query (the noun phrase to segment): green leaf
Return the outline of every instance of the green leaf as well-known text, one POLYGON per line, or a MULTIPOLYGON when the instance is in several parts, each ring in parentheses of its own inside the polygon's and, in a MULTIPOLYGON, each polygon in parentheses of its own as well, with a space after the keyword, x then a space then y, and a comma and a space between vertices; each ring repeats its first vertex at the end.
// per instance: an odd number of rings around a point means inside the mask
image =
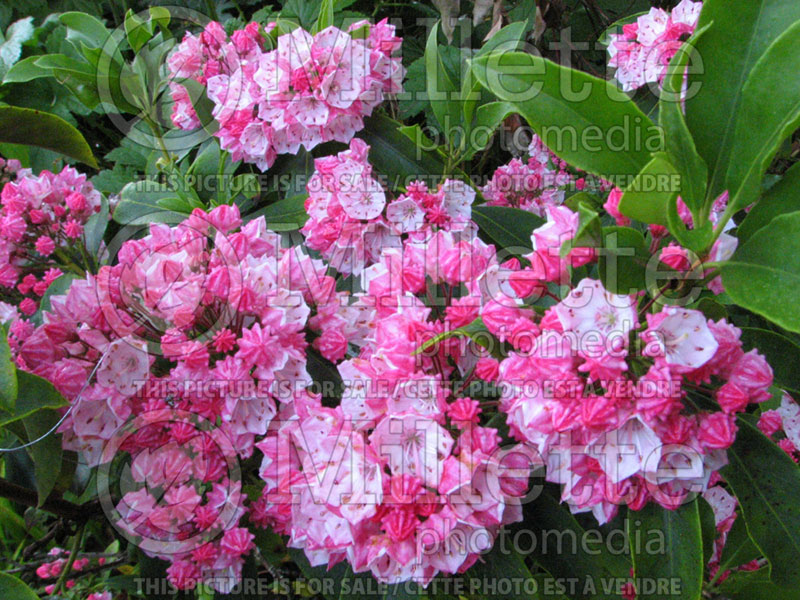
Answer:
MULTIPOLYGON (((502 548, 497 542, 491 551, 481 556, 478 562, 463 574, 468 581, 471 579, 486 583, 493 582, 497 585, 501 582, 523 582, 534 578, 531 572, 525 564, 524 557, 512 548, 502 548)), ((515 590, 513 586, 509 586, 509 591, 505 593, 492 593, 491 598, 498 600, 531 600, 545 597, 540 593, 529 594, 524 592, 522 588, 515 590)), ((498 585, 498 592, 503 589, 503 585, 498 585)), ((537 584, 535 590, 542 591, 537 584)), ((471 586, 466 584, 465 588, 469 590, 471 586)))
POLYGON ((781 144, 800 124, 800 79, 786 74, 800 72, 800 20, 779 36, 769 47, 753 68, 741 92, 740 115, 736 124, 725 186, 730 192, 730 210, 738 210, 757 200, 764 174, 781 144))
POLYGON ((0 107, 0 142, 22 144, 36 146, 55 151, 80 161, 96 169, 97 164, 88 144, 77 129, 61 118, 53 114, 31 109, 8 106, 0 107))
POLYGON ((595 248, 602 246, 603 242, 603 231, 598 212, 594 210, 589 202, 583 201, 579 201, 577 209, 579 216, 579 223, 575 235, 572 240, 567 240, 562 246, 560 254, 563 257, 567 255, 571 249, 580 247, 595 248))
POLYGON ((475 115, 475 122, 471 127, 469 137, 464 140, 469 145, 462 157, 463 160, 467 160, 472 157, 475 153, 484 149, 489 143, 495 130, 508 115, 515 112, 514 106, 506 102, 492 102, 481 105, 477 109, 475 115))
POLYGON ((68 28, 67 38, 80 50, 80 42, 90 48, 101 48, 106 44, 111 33, 100 20, 86 13, 77 11, 63 13, 58 17, 61 23, 68 28))
POLYGON ((702 565, 707 565, 713 554, 717 532, 713 509, 709 503, 701 496, 697 500, 697 504, 700 522, 702 537, 702 565))
POLYGON ((51 70, 37 66, 36 62, 43 56, 39 55, 32 55, 18 62, 7 72, 3 78, 3 83, 25 82, 33 80, 38 78, 52 76, 51 70))
POLYGON ((452 133, 461 123, 462 105, 453 95, 458 89, 456 84, 449 76, 439 54, 438 39, 439 24, 437 23, 432 29, 428 37, 425 53, 426 85, 427 95, 434 114, 440 126, 441 130, 452 144, 452 133))
POLYGON ((265 217, 267 228, 276 231, 288 231, 300 229, 308 219, 308 215, 305 209, 305 201, 308 195, 297 195, 276 202, 245 216, 243 220, 248 221, 261 216, 265 217))
POLYGON ((646 288, 647 280, 647 266, 651 256, 643 235, 637 230, 627 227, 612 226, 603 228, 603 245, 598 250, 599 257, 598 264, 599 275, 605 289, 613 293, 626 295, 646 288))
POLYGON ((739 239, 740 243, 744 243, 756 232, 767 225, 776 217, 785 213, 800 211, 800 163, 792 166, 781 179, 765 192, 762 197, 749 212, 737 229, 736 234, 739 239))
POLYGON ((735 571, 719 587, 720 597, 731 600, 796 600, 797 594, 795 589, 782 588, 771 583, 766 568, 755 571, 735 571))
POLYGON ((522 20, 510 24, 502 28, 487 41, 477 51, 474 56, 477 57, 487 55, 495 51, 511 51, 522 50, 525 40, 525 36, 528 26, 528 20, 522 20))
POLYGON ((533 230, 544 224, 545 220, 525 210, 509 207, 479 205, 472 208, 472 219, 478 226, 480 231, 498 248, 515 255, 520 255, 528 252, 532 249, 531 238, 533 230))
POLYGON ((333 0, 321 0, 319 11, 319 15, 311 32, 315 34, 333 25, 334 23, 334 4, 333 0))
POLYGON ((375 170, 389 179, 387 187, 387 191, 395 191, 418 179, 424 179, 431 184, 431 179, 441 177, 445 169, 441 156, 436 152, 417 147, 417 145, 399 130, 401 124, 384 115, 376 114, 365 119, 365 127, 358 135, 370 145, 369 159, 375 170))
POLYGON ((669 203, 674 201, 678 193, 678 183, 680 176, 675 168, 664 153, 658 153, 647 164, 624 192, 619 204, 619 211, 624 215, 647 224, 669 225, 667 215, 669 203))
POLYGON ((18 390, 18 384, 15 366, 8 342, 6 329, 0 326, 0 399, 1 407, 9 412, 14 411, 18 390))
POLYGON ((707 27, 697 31, 679 50, 670 63, 664 82, 664 89, 659 101, 659 123, 665 134, 666 153, 669 160, 680 175, 680 196, 692 212, 695 222, 700 222, 701 210, 704 204, 708 175, 708 169, 705 162, 698 153, 693 139, 685 120, 682 103, 682 93, 685 77, 686 65, 696 42, 707 31, 707 27))
POLYGON ((155 24, 148 19, 147 21, 143 20, 130 9, 125 14, 124 27, 128 42, 135 53, 138 52, 151 38, 154 32, 155 24))
POLYGON ((536 499, 525 507, 526 521, 535 539, 539 541, 531 556, 558 582, 571 581, 565 592, 575 600, 620 599, 614 584, 611 590, 604 589, 603 582, 615 581, 628 578, 631 563, 625 556, 609 550, 609 540, 603 540, 599 531, 584 529, 570 512, 567 506, 558 502, 558 491, 549 486, 536 499))
POLYGON ((667 203, 667 216, 668 228, 671 234, 678 240, 679 244, 688 249, 698 253, 703 253, 712 241, 714 233, 712 223, 708 220, 701 222, 699 226, 695 225, 692 229, 688 228, 679 214, 677 204, 677 195, 667 203))
POLYGON ((21 580, 11 575, 4 573, 0 573, 0 596, 5 600, 39 600, 38 595, 21 580))
POLYGON ((99 212, 91 216, 87 221, 84 227, 84 235, 86 248, 90 256, 96 257, 100 249, 103 239, 104 234, 107 228, 109 221, 109 207, 107 199, 103 197, 101 203, 101 208, 99 212))
POLYGON ((743 518, 737 516, 727 536, 720 560, 720 569, 724 571, 728 569, 738 567, 762 556, 761 553, 750 538, 747 531, 747 527, 743 518))
POLYGON ((504 52, 480 57, 472 60, 472 68, 480 83, 500 99, 511 103, 549 147, 561 158, 577 168, 606 177, 637 174, 648 162, 650 153, 662 149, 663 143, 660 131, 631 100, 612 83, 581 72, 567 69, 543 58, 520 52, 504 52), (566 87, 564 82, 571 82, 571 89, 566 87), (635 138, 640 144, 631 143, 635 138))
POLYGON ((154 222, 176 223, 182 221, 186 215, 176 211, 165 209, 159 205, 159 201, 176 197, 176 192, 167 186, 150 180, 143 180, 130 183, 123 188, 120 194, 120 200, 113 213, 113 220, 124 225, 139 225, 154 222))
POLYGON ((705 0, 698 24, 698 29, 714 23, 695 45, 697 55, 702 58, 702 65, 698 64, 690 70, 686 106, 686 121, 700 155, 706 162, 710 175, 707 197, 716 199, 726 188, 726 175, 732 158, 734 134, 739 119, 742 115, 743 88, 752 69, 770 45, 800 17, 800 4, 794 0, 751 0, 733 3, 728 0, 705 0))
MULTIPOLYGON (((629 514, 628 524, 635 578, 655 582, 677 580, 681 581, 681 598, 685 600, 696 600, 701 598, 703 575, 703 546, 700 517, 697 500, 669 511, 652 501, 641 510, 629 514), (649 553, 645 545, 632 542, 636 539, 646 539, 647 533, 661 531, 664 535, 664 553, 649 553)), ((662 600, 675 597, 668 588, 664 593, 659 593, 656 586, 656 593, 646 595, 655 600, 662 600)))
POLYGON ((737 497, 741 514, 745 521, 749 535, 770 562, 770 580, 777 585, 797 588, 800 584, 800 494, 800 470, 788 455, 759 431, 747 418, 738 418, 739 429, 734 444, 728 451, 729 464, 722 468, 720 472, 737 497))
POLYGON ((38 498, 38 504, 40 508, 52 491, 58 481, 61 472, 62 456, 61 436, 54 431, 50 432, 58 423, 61 415, 55 410, 48 409, 39 411, 30 417, 22 419, 28 440, 40 440, 26 448, 34 464, 34 474, 38 498))
POLYGON ((737 304, 754 312, 790 331, 800 332, 800 304, 796 301, 800 293, 800 212, 793 212, 776 217, 768 226, 759 230, 739 247, 729 262, 723 263, 721 268, 724 287, 727 293, 737 304))
POLYGON ((742 327, 742 341, 746 349, 754 348, 762 354, 773 369, 774 379, 774 384, 788 391, 800 394, 800 371, 797 367, 800 356, 800 346, 789 338, 776 332, 764 329, 742 327))
POLYGON ((18 384, 19 390, 14 411, 9 413, 0 413, 0 427, 15 422, 25 418, 43 409, 56 409, 64 407, 68 404, 50 382, 42 378, 24 371, 17 371, 18 384))

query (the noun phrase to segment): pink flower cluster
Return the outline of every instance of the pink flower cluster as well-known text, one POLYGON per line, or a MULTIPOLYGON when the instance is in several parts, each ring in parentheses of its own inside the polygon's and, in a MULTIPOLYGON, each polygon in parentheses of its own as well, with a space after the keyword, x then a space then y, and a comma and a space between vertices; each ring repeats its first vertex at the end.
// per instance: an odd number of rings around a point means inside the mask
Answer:
POLYGON ((371 311, 372 330, 358 342, 358 354, 337 365, 345 385, 340 405, 332 409, 321 404, 319 397, 308 395, 283 408, 280 423, 258 446, 264 454, 260 475, 266 483, 262 497, 252 509, 251 520, 288 535, 290 547, 302 548, 312 564, 330 566, 346 559, 356 572, 369 571, 381 582, 413 580, 426 584, 438 573, 461 573, 491 547, 501 525, 522 519, 519 498, 525 493, 531 464, 541 464, 521 446, 501 449, 497 429, 480 424, 482 407, 463 392, 479 356, 456 340, 433 345, 430 351, 416 352, 424 342, 448 331, 453 324, 473 321, 485 296, 502 279, 494 248, 478 240, 473 233, 438 230, 425 240, 405 239, 402 248, 384 248, 378 262, 364 270, 367 300, 359 299, 371 311), (451 295, 464 287, 465 295, 444 302, 440 309, 430 305, 430 295, 443 288, 451 295))
POLYGON ((251 456, 256 436, 264 435, 277 411, 276 401, 291 402, 295 389, 304 389, 311 381, 306 369, 305 325, 315 303, 328 301, 335 285, 322 264, 304 255, 299 247, 282 249, 280 236, 266 229, 263 217, 243 224, 236 207, 220 206, 207 213, 198 209, 179 226, 152 225, 148 236, 123 243, 114 266, 103 266, 98 274, 74 281, 66 295, 53 297, 43 325, 35 329, 29 322, 12 328, 12 342, 19 366, 51 381, 72 405, 61 427, 64 448, 81 451, 90 465, 107 464, 119 450, 131 455, 133 479, 141 487, 124 495, 117 506, 119 530, 154 541, 152 546, 142 545, 151 554, 174 561, 168 573, 175 584, 185 588, 199 579, 227 573, 235 581, 252 536, 236 525, 244 512, 239 480, 232 473, 231 461, 251 456), (203 424, 212 424, 216 437, 206 434, 203 424), (83 389, 93 370, 97 376, 83 389), (159 485, 168 491, 153 495, 159 485))
MULTIPOLYGON (((35 573, 40 579, 47 580, 54 580, 61 576, 69 560, 70 552, 61 548, 56 546, 51 549, 47 554, 54 559, 43 563, 37 567, 35 573)), ((80 557, 73 560, 70 568, 71 572, 79 573, 89 566, 91 561, 86 557, 80 557)), ((110 592, 103 592, 109 596, 91 594, 87 600, 110 600, 110 592)), ((67 579, 65 582, 65 589, 71 589, 76 588, 76 579, 67 579)), ((45 586, 45 593, 52 594, 55 589, 55 583, 50 583, 45 586)), ((105 564, 106 560, 103 556, 96 559, 96 565, 101 566, 105 564)))
POLYGON ((0 197, 0 287, 16 289, 20 296, 16 302, 21 313, 32 315, 38 309, 38 301, 52 282, 61 275, 65 261, 55 255, 60 249, 72 250, 84 242, 83 228, 90 217, 101 210, 101 196, 83 174, 68 166, 56 174, 46 171, 35 177, 29 169, 21 169, 13 160, 3 165, 5 174, 13 173, 15 177, 4 185, 0 197))
POLYGON ((180 79, 190 78, 206 85, 208 97, 214 102, 213 116, 220 125, 216 134, 222 148, 231 152, 234 159, 254 163, 263 171, 270 167, 278 154, 296 154, 302 144, 308 151, 321 143, 334 140, 346 143, 363 127, 363 121, 388 94, 400 92, 404 71, 399 57, 393 55, 402 42, 394 34, 394 27, 384 20, 374 25, 365 21, 352 24, 346 32, 332 26, 313 35, 299 28, 277 37, 275 50, 267 50, 264 36, 273 31, 275 25, 270 23, 263 35, 258 23, 251 23, 243 30, 234 32, 229 42, 218 22, 211 22, 200 36, 188 34, 168 60, 170 72, 176 80, 171 87, 174 99, 173 122, 182 129, 193 129, 200 125, 187 90, 180 83, 180 79))
POLYGON ((631 91, 648 84, 661 83, 669 62, 684 41, 694 32, 703 3, 690 0, 682 0, 671 12, 652 7, 648 13, 639 17, 635 22, 623 26, 621 34, 611 34, 608 49, 610 67, 616 67, 615 76, 624 91, 631 91))
POLYGON ((601 523, 611 519, 622 502, 637 510, 651 499, 670 509, 679 505, 689 492, 704 490, 712 473, 727 463, 725 450, 733 443, 736 431, 733 414, 744 410, 749 403, 768 399, 773 373, 763 357, 754 350, 744 353, 739 338, 741 331, 725 321, 708 321, 699 311, 667 306, 657 313, 646 315, 646 329, 639 326, 634 297, 609 294, 597 280, 585 279, 539 319, 531 309, 509 304, 484 308, 483 321, 495 335, 507 337, 515 349, 500 363, 499 378, 505 387, 501 403, 513 436, 534 446, 548 462, 547 479, 563 485, 563 499, 575 511, 591 510, 601 523), (712 377, 725 383, 711 391, 721 410, 701 410, 692 404, 690 391, 711 383, 712 377), (534 330, 534 337, 509 332, 534 330))
POLYGON ((301 230, 310 249, 319 251, 329 264, 340 272, 360 274, 364 268, 376 262, 383 248, 400 246, 402 234, 414 237, 426 236, 435 229, 458 231, 471 226, 471 206, 475 196, 474 190, 464 183, 456 180, 447 180, 441 184, 436 192, 429 191, 423 182, 412 182, 404 194, 387 203, 386 193, 378 180, 373 177, 368 158, 369 147, 361 139, 353 139, 348 150, 315 160, 315 171, 307 185, 308 197, 305 204, 309 219, 301 230))
POLYGON ((561 160, 546 147, 535 133, 528 149, 529 158, 525 161, 515 158, 495 171, 490 180, 481 190, 489 206, 508 206, 532 212, 540 216, 544 216, 546 207, 563 204, 566 186, 576 181, 569 171, 567 163, 561 160))

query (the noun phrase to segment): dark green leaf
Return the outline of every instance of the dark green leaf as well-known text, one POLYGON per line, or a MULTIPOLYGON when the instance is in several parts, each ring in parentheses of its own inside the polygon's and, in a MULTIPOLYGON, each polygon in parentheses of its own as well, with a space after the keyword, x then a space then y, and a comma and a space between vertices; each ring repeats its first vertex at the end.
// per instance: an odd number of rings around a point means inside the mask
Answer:
POLYGON ((509 253, 517 255, 525 254, 531 250, 531 235, 533 230, 543 225, 545 221, 532 213, 517 208, 481 205, 473 207, 472 219, 478 226, 480 231, 484 234, 497 246, 498 250, 504 250, 509 253))
POLYGON ((15 408, 12 413, 0 413, 0 427, 25 418, 42 409, 58 409, 68 404, 50 382, 42 378, 24 371, 17 371, 19 389, 15 408))
POLYGON ((305 209, 305 205, 306 195, 298 195, 276 202, 245 216, 245 220, 250 220, 261 216, 265 217, 267 228, 276 231, 288 231, 300 229, 308 219, 308 215, 305 209))
POLYGON ((18 383, 16 373, 16 369, 7 339, 7 333, 4 327, 0 327, 0 402, 3 408, 9 412, 13 412, 18 392, 18 383))
POLYGON ((576 520, 567 507, 557 499, 558 492, 546 490, 525 507, 526 524, 539 542, 533 554, 536 560, 557 582, 561 580, 562 584, 568 580, 572 582, 564 593, 575 600, 620 599, 615 584, 610 591, 604 588, 603 582, 616 582, 629 576, 631 564, 626 556, 612 551, 602 539, 600 533, 587 535, 587 531, 576 520))
POLYGON ((598 249, 599 257, 598 265, 600 278, 605 289, 613 293, 626 295, 646 288, 646 282, 647 266, 651 256, 643 235, 637 230, 627 227, 612 226, 603 228, 603 247, 598 249))
POLYGON ((800 332, 800 304, 796 301, 800 294, 800 211, 778 216, 766 227, 759 230, 740 246, 730 261, 722 265, 723 284, 728 295, 738 304, 791 331, 800 332))
POLYGON ((375 170, 388 178, 388 191, 395 191, 418 179, 426 180, 431 185, 444 174, 445 167, 440 155, 435 152, 420 148, 399 130, 401 124, 383 115, 377 114, 365 119, 365 128, 358 135, 370 145, 369 159, 375 170))
POLYGON ((120 200, 113 213, 113 220, 124 225, 137 225, 155 222, 177 223, 183 220, 186 215, 179 212, 163 209, 157 202, 166 199, 175 198, 176 192, 165 185, 149 180, 143 180, 130 183, 123 188, 120 194, 120 200))
POLYGON ((777 183, 765 192, 761 198, 747 215, 738 228, 736 234, 741 244, 745 242, 757 231, 766 226, 776 217, 785 213, 800 211, 800 163, 792 166, 777 183))
POLYGON ((21 580, 9 574, 0 573, 0 596, 5 600, 39 600, 39 596, 21 580))
POLYGON ((737 516, 727 536, 720 560, 720 567, 723 571, 732 568, 738 567, 762 556, 762 554, 750 538, 747 529, 745 521, 742 517, 737 516))
MULTIPOLYGON (((645 539, 648 534, 657 531, 663 532, 664 540, 663 553, 652 553, 647 551, 647 545, 631 543, 635 579, 659 582, 677 580, 681 581, 681 598, 685 600, 696 600, 701 597, 703 573, 703 545, 700 516, 696 500, 673 510, 667 510, 652 501, 640 511, 629 514, 629 536, 633 539, 645 539)), ((646 596, 655 600, 662 600, 675 597, 672 589, 657 588, 655 593, 646 596)))
POLYGON ((33 415, 22 420, 28 440, 40 440, 28 447, 27 450, 34 464, 34 471, 39 507, 45 501, 52 491, 58 480, 61 472, 62 458, 61 436, 52 430, 58 423, 60 419, 60 413, 54 410, 48 409, 38 411, 33 415))
POLYGON ((728 451, 729 464, 720 471, 739 501, 740 512, 745 521, 749 535, 771 563, 770 580, 777 585, 799 587, 800 583, 800 505, 797 500, 800 496, 800 470, 788 455, 759 431, 747 418, 739 418, 738 423, 739 429, 734 444, 728 451))
POLYGON ((97 164, 88 144, 77 129, 58 116, 33 109, 6 106, 0 108, 0 142, 31 145, 55 151, 80 161, 96 169, 97 164))

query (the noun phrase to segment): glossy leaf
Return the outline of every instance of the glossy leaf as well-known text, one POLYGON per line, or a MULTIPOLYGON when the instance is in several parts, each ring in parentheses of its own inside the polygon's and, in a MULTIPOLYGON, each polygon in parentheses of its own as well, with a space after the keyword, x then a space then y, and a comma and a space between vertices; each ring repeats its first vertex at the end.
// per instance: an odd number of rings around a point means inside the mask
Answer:
POLYGON ((446 137, 451 141, 452 131, 461 124, 462 108, 461 104, 454 94, 458 89, 456 82, 452 80, 445 67, 439 54, 438 39, 439 24, 435 24, 431 31, 427 41, 425 53, 426 90, 434 115, 446 137))
POLYGON ((754 66, 773 42, 796 21, 800 19, 800 4, 794 0, 748 0, 733 3, 729 0, 705 0, 697 28, 712 24, 708 31, 695 44, 697 55, 703 60, 690 69, 686 107, 686 121, 700 155, 705 161, 709 170, 710 178, 707 196, 714 199, 725 190, 725 181, 732 155, 734 133, 742 111, 742 89, 754 66))
POLYGON ((680 49, 671 62, 664 80, 664 88, 659 103, 659 125, 664 129, 665 137, 666 153, 669 161, 680 175, 679 181, 681 198, 691 210, 696 222, 698 221, 704 206, 708 175, 708 169, 705 162, 698 152, 685 120, 682 98, 686 67, 696 42, 707 30, 708 26, 696 31, 693 35, 680 49))
POLYGON ((432 180, 443 175, 445 168, 441 156, 436 152, 420 148, 410 139, 399 130, 401 124, 383 115, 377 114, 365 119, 365 128, 358 135, 370 145, 369 160, 376 172, 388 177, 388 191, 395 191, 418 179, 432 180))
POLYGON ((782 214, 800 211, 800 162, 791 167, 780 180, 765 192, 762 197, 749 212, 738 228, 736 234, 742 244, 760 229, 766 226, 776 217, 782 214))
POLYGON ((730 192, 732 210, 743 208, 757 199, 762 179, 780 144, 800 125, 800 78, 786 75, 800 72, 800 21, 797 21, 773 42, 752 69, 741 92, 740 115, 737 121, 725 186, 730 192))
MULTIPOLYGON (((700 517, 697 500, 673 510, 667 510, 652 501, 641 510, 631 514, 628 521, 629 537, 643 539, 652 531, 661 531, 664 535, 664 553, 650 553, 644 544, 631 543, 635 579, 657 581, 679 580, 681 584, 681 598, 685 600, 696 600, 701 598, 703 573, 703 546, 700 517)), ((657 586, 655 593, 646 595, 654 600, 664 600, 674 597, 674 590, 661 588, 662 594, 657 586)))
POLYGON ((472 214, 472 219, 478 226, 480 231, 500 250, 504 250, 512 254, 519 255, 529 252, 532 248, 531 237, 533 230, 541 226, 546 221, 532 213, 511 207, 489 206, 482 205, 473 207, 472 214))
POLYGON ((650 254, 643 235, 637 230, 627 227, 612 226, 603 228, 603 247, 598 250, 599 255, 598 262, 599 275, 604 287, 610 292, 624 295, 645 289, 647 281, 646 276, 650 254))
POLYGON ((97 163, 87 142, 78 130, 63 119, 53 114, 32 109, 8 106, 2 106, 0 110, 0 142, 30 145, 48 149, 70 157, 97 169, 97 163))
POLYGON ((50 382, 40 377, 24 371, 17 371, 18 383, 18 394, 14 411, 10 413, 0 412, 0 427, 15 422, 30 416, 41 409, 58 409, 68 404, 50 382))
POLYGON ((305 209, 305 205, 306 195, 298 195, 278 201, 245 216, 245 220, 250 220, 261 216, 265 217, 267 228, 276 231, 288 231, 300 229, 308 219, 308 215, 305 209))
POLYGON ((667 213, 669 203, 674 201, 679 191, 678 186, 680 175, 668 158, 666 154, 660 153, 652 158, 624 192, 619 204, 619 211, 624 215, 647 224, 669 225, 667 213))
POLYGON ((176 223, 186 218, 181 212, 166 209, 159 205, 160 201, 177 197, 176 192, 163 184, 148 180, 144 180, 130 183, 121 190, 119 202, 113 213, 113 220, 124 225, 139 225, 154 222, 176 223))
POLYGON ((791 331, 800 332, 800 303, 796 302, 800 294, 800 211, 778 216, 766 227, 759 230, 739 247, 730 261, 722 265, 722 277, 726 292, 736 303, 791 331))
POLYGON ((737 497, 741 514, 744 519, 751 538, 771 563, 770 580, 777 585, 799 587, 800 583, 800 506, 797 501, 800 496, 800 470, 790 457, 773 442, 765 437, 747 418, 739 418, 736 440, 728 452, 729 464, 722 468, 720 472, 737 497))
POLYGON ((38 497, 38 503, 40 507, 48 497, 58 481, 61 472, 62 455, 61 435, 52 430, 58 423, 61 415, 53 409, 41 410, 22 420, 29 441, 40 440, 28 447, 27 450, 34 464, 34 475, 38 497))
POLYGON ((14 410, 16 400, 18 391, 18 382, 16 372, 16 367, 10 349, 5 328, 0 327, 0 407, 10 412, 14 410))
POLYGON ((660 131, 631 100, 612 83, 578 71, 569 70, 543 58, 520 52, 493 53, 472 61, 472 69, 480 83, 500 99, 512 104, 550 148, 560 157, 579 169, 604 176, 637 174, 648 162, 650 153, 662 149, 663 143, 660 131), (630 144, 631 139, 640 139, 641 144, 630 144), (564 86, 567 81, 572 88, 564 86))
POLYGON ((570 578, 574 583, 567 588, 567 595, 574 600, 619 599, 615 584, 608 590, 601 584, 605 581, 617 581, 621 578, 628 578, 631 565, 630 561, 623 555, 611 551, 601 542, 588 545, 570 541, 592 539, 597 540, 599 536, 592 535, 587 538, 587 531, 579 524, 566 505, 560 503, 557 497, 558 491, 551 492, 546 489, 539 497, 525 507, 526 523, 540 542, 532 554, 535 559, 554 579, 564 582, 570 578), (553 532, 557 533, 564 542, 561 546, 553 549, 553 532), (545 537, 549 535, 549 546, 545 543, 545 537), (570 594, 571 589, 576 593, 570 594))

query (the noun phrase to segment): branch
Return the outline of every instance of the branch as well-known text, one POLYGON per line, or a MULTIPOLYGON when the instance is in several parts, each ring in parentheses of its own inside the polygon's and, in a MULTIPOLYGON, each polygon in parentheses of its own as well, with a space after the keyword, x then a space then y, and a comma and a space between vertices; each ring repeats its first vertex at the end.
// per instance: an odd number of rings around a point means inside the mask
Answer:
MULTIPOLYGON (((84 522, 101 513, 102 509, 99 503, 91 503, 81 506, 57 497, 51 497, 46 499, 40 508, 55 515, 75 521, 84 522)), ((36 508, 39 504, 37 491, 12 483, 0 477, 0 496, 22 505, 36 508)))

